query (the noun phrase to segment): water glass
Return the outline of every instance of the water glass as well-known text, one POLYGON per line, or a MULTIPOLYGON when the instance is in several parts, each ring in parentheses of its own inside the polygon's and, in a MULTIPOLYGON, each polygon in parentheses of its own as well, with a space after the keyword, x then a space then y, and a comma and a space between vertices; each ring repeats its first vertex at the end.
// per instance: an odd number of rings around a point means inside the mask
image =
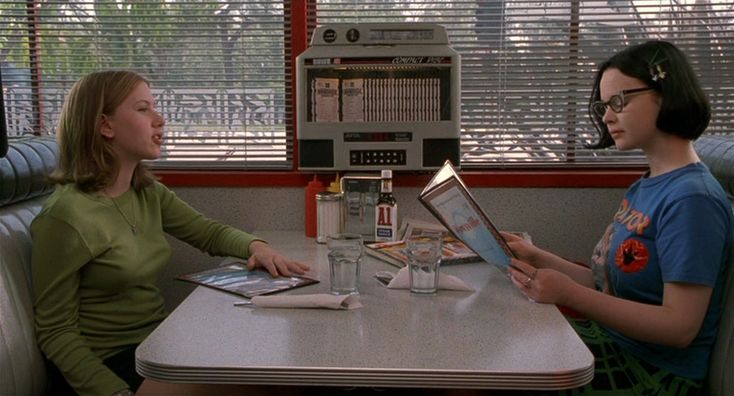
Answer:
POLYGON ((435 294, 438 287, 439 271, 442 249, 442 233, 425 233, 423 234, 409 237, 406 242, 409 269, 410 289, 411 293, 424 294, 435 294))
POLYGON ((330 270, 330 279, 331 293, 338 295, 357 294, 361 260, 363 256, 363 240, 361 234, 345 233, 338 234, 327 236, 328 257, 330 270))

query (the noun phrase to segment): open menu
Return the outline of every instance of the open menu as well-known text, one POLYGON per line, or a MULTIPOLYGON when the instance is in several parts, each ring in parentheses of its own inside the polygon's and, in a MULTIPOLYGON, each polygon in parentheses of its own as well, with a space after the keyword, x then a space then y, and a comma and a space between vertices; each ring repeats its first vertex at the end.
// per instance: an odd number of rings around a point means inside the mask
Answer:
POLYGON ((410 237, 414 237, 422 235, 425 233, 434 233, 438 232, 442 233, 442 254, 441 265, 447 265, 480 261, 483 259, 463 243, 457 239, 442 226, 439 224, 426 222, 415 219, 406 218, 403 222, 401 229, 398 233, 402 240, 389 242, 380 242, 365 244, 365 252, 370 255, 393 265, 401 268, 407 264, 407 246, 405 241, 410 237))
POLYGON ((515 255, 488 216, 478 204, 454 168, 450 161, 446 161, 419 195, 419 201, 457 238, 479 255, 486 262, 505 268, 510 265, 510 260, 515 255))
POLYGON ((243 296, 249 298, 259 295, 264 295, 308 285, 318 283, 318 280, 302 276, 283 276, 274 278, 264 269, 247 270, 246 261, 232 258, 227 258, 222 265, 211 269, 180 275, 175 279, 194 283, 243 296))

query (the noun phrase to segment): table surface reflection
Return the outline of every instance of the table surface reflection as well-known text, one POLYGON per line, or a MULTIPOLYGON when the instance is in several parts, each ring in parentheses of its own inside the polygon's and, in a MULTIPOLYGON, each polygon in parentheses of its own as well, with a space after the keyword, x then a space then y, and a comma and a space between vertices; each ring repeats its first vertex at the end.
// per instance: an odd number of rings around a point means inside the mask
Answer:
MULTIPOLYGON (((378 270, 398 271, 395 267, 367 256, 362 263, 359 289, 363 308, 349 311, 305 309, 267 309, 232 306, 240 297, 205 287, 197 287, 140 346, 136 353, 137 370, 145 377, 161 381, 180 383, 258 384, 441 388, 562 389, 576 387, 589 382, 593 375, 593 356, 557 309, 551 305, 533 303, 522 295, 499 269, 486 263, 461 264, 442 267, 440 271, 460 277, 476 289, 474 293, 442 290, 431 296, 415 295, 406 290, 387 289, 371 277, 378 270)), ((299 231, 264 231, 256 233, 288 256, 312 265, 312 276, 320 279, 321 283, 284 292, 292 295, 329 292, 327 249, 299 231)))

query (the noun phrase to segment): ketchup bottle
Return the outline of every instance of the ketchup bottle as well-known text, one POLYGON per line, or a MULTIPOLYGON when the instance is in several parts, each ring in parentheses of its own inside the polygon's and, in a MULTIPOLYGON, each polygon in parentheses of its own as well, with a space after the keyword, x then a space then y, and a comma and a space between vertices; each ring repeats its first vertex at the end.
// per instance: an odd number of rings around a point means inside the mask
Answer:
POLYGON ((316 199, 316 194, 325 190, 324 185, 317 178, 314 174, 313 180, 308 183, 305 192, 305 235, 308 237, 317 237, 317 222, 316 199))

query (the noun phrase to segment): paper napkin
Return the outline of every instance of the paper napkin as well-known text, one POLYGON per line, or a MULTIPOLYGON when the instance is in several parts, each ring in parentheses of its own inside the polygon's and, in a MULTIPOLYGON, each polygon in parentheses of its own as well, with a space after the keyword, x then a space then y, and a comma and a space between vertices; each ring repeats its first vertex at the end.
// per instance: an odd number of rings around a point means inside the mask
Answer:
MULTIPOLYGON (((476 290, 459 278, 455 276, 439 272, 439 278, 438 289, 466 291, 473 291, 476 290)), ((393 289, 409 289, 410 285, 408 269, 408 265, 399 270, 387 287, 393 289)))
POLYGON ((273 308, 320 308, 349 310, 363 307, 357 295, 333 295, 325 294, 289 295, 273 295, 255 296, 251 298, 251 305, 256 307, 273 308))

